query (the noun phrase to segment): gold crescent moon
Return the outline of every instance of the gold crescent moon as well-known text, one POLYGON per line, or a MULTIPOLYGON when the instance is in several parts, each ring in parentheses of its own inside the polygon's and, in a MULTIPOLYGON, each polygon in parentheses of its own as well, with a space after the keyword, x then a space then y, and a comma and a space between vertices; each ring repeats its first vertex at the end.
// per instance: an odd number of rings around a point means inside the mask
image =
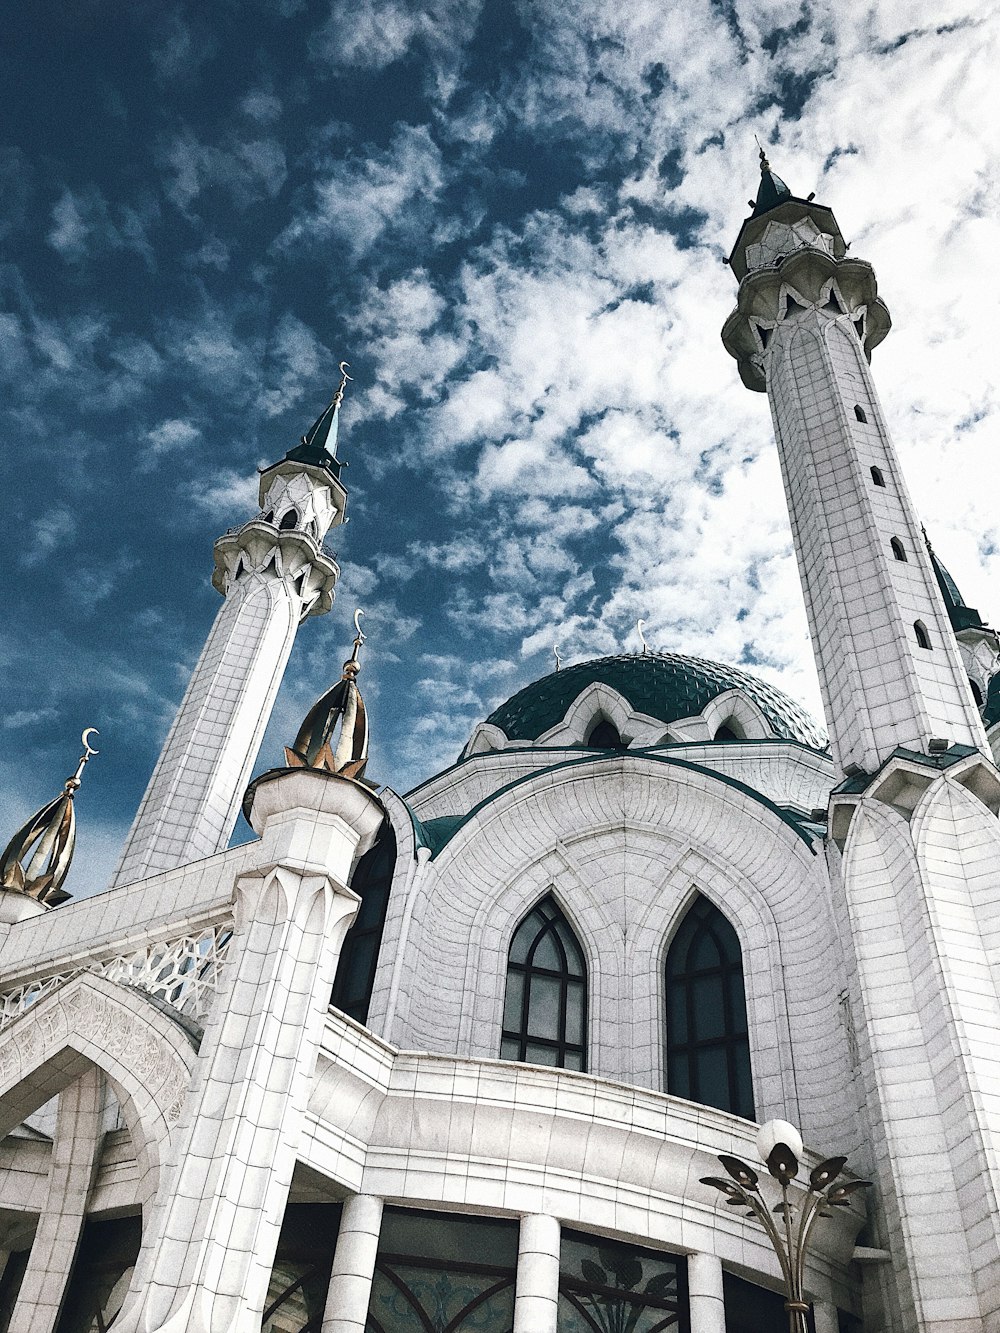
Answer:
POLYGON ((352 381, 352 378, 347 373, 350 363, 341 360, 338 367, 344 379, 352 381))
POLYGON ((358 636, 363 634, 360 624, 360 618, 366 614, 361 608, 357 608, 354 614, 354 625, 358 636))
POLYGON ((89 736, 100 734, 98 729, 94 727, 89 727, 83 730, 81 737, 82 743, 88 755, 95 755, 101 752, 92 747, 89 742, 89 736))

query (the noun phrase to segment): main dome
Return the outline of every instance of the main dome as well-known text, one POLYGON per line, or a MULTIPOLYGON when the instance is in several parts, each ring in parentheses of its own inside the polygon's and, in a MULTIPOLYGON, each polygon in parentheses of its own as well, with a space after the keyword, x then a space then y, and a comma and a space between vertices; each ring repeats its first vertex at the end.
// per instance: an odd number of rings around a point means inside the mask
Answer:
POLYGON ((821 750, 828 744, 825 733, 802 707, 780 690, 743 669, 677 653, 651 652, 604 657, 563 668, 531 683, 494 710, 485 721, 501 730, 509 740, 534 741, 562 721, 574 700, 592 683, 604 683, 624 697, 635 711, 667 724, 700 714, 713 699, 731 690, 740 690, 760 709, 778 738, 797 741, 821 750))

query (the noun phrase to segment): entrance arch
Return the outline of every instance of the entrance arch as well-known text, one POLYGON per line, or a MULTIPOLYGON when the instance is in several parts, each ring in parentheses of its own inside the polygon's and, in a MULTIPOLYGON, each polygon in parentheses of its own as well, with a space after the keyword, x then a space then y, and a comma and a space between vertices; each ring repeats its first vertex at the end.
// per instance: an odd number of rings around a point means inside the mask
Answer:
POLYGON ((156 1190, 171 1133, 177 1121, 191 1077, 196 1053, 188 1033, 140 990, 121 986, 93 973, 81 973, 49 992, 0 1032, 0 1139, 94 1065, 104 1072, 119 1100, 135 1150, 139 1172, 138 1199, 145 1206, 156 1190))

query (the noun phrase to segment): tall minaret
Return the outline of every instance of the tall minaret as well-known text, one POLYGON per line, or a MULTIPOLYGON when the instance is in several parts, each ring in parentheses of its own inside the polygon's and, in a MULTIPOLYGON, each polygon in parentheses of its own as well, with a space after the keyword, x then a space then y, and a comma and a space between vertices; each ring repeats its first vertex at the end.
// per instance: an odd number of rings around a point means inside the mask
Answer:
POLYGON ((831 210, 796 196, 772 173, 762 150, 760 190, 728 261, 740 282, 737 307, 724 326, 722 341, 738 362, 744 384, 769 396, 797 557, 834 757, 844 772, 874 772, 898 746, 925 752, 931 739, 974 746, 989 755, 987 741, 917 517, 906 488, 869 369, 870 350, 887 334, 891 323, 868 262, 847 257, 847 247, 831 210))
POLYGON ((231 835, 299 624, 307 617, 329 611, 340 569, 321 544, 329 529, 344 522, 347 493, 339 479, 341 465, 336 456, 339 412, 348 375, 342 362, 342 380, 334 398, 296 448, 260 474, 259 515, 216 540, 213 585, 225 598, 192 676, 129 833, 111 887, 116 887, 224 850, 231 835))

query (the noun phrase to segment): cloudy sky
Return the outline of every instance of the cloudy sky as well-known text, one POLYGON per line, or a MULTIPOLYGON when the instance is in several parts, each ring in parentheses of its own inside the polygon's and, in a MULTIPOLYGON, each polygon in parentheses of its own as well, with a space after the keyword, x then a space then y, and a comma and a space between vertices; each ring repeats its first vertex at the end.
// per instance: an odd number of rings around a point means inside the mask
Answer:
POLYGON ((970 602, 999 620, 997 323, 1000 226, 997 9, 978 0, 830 5, 773 0, 252 0, 29 3, 8 9, 0 65, 5 101, 0 126, 0 366, 5 474, 1 840, 71 772, 82 726, 100 727, 102 748, 80 797, 81 849, 70 887, 83 894, 103 887, 219 601, 209 582, 213 538, 253 512, 256 468, 283 455, 327 401, 343 356, 356 376, 341 421, 351 524, 332 535, 344 572, 333 613, 302 628, 259 764, 274 765, 310 701, 339 673, 357 604, 368 612, 364 683, 375 729, 370 775, 402 791, 453 760, 475 722, 524 683, 551 670, 553 642, 568 661, 635 647, 638 616, 653 644, 751 666, 818 712, 819 703, 765 397, 745 391, 718 335, 735 295, 727 255, 757 184, 755 133, 792 189, 832 206, 856 254, 873 262, 896 329, 875 355, 876 376, 921 515, 970 602))

